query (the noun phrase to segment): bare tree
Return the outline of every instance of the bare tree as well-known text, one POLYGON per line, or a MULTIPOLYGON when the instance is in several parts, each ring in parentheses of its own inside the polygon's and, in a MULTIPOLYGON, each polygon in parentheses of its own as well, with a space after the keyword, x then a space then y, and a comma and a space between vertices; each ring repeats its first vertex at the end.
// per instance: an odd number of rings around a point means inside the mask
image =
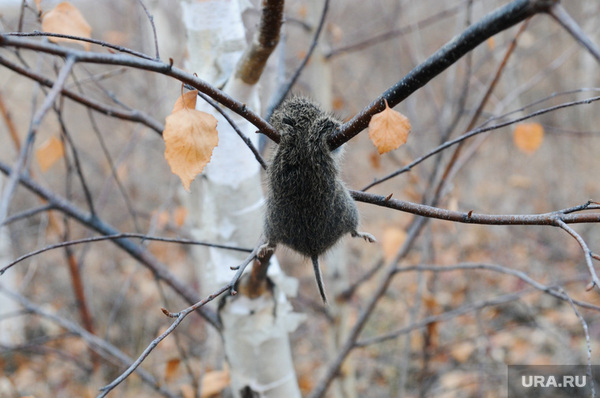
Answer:
MULTIPOLYGON (((588 198, 599 193, 594 177, 598 89, 589 73, 597 70, 600 57, 592 21, 600 11, 590 0, 581 14, 575 5, 548 0, 515 0, 496 9, 475 0, 455 2, 440 10, 393 1, 356 2, 355 7, 325 2, 291 3, 264 1, 258 9, 242 9, 239 1, 181 2, 175 10, 170 3, 137 1, 123 6, 104 20, 104 39, 40 31, 46 10, 23 0, 15 18, 1 22, 0 47, 3 148, 0 169, 6 176, 0 198, 1 246, 10 239, 13 258, 0 265, 2 299, 23 310, 0 311, 0 324, 23 328, 23 340, 1 342, 5 368, 0 394, 16 397, 27 391, 55 393, 65 386, 72 396, 89 388, 105 397, 118 389, 137 391, 132 374, 137 373, 147 392, 159 396, 205 396, 227 390, 234 396, 331 396, 434 396, 456 388, 464 396, 480 396, 499 389, 498 368, 518 360, 519 331, 514 329, 508 342, 504 329, 528 327, 552 308, 575 325, 556 334, 583 342, 584 349, 554 342, 552 350, 570 353, 573 362, 593 363, 591 323, 597 317, 599 281, 595 266, 600 204, 588 198), (346 176, 354 199, 361 204, 363 222, 383 242, 381 247, 340 246, 325 281, 336 285, 334 305, 321 305, 312 282, 298 286, 309 266, 291 267, 299 258, 258 256, 262 227, 262 173, 268 166, 265 153, 280 137, 267 118, 292 90, 312 93, 329 107, 353 114, 328 141, 333 151, 346 143, 346 176), (164 118, 184 89, 197 90, 196 108, 218 118, 219 144, 209 165, 187 194, 162 161, 164 118), (361 141, 372 117, 386 108, 401 107, 414 126, 408 144, 396 153, 378 157, 361 141), (541 160, 502 152, 508 145, 505 133, 529 121, 545 131, 541 160), (68 372, 76 368, 78 376, 44 384, 43 371, 27 380, 24 369, 34 367, 17 355, 42 355, 46 367, 68 372), (47 171, 39 163, 54 155, 60 162, 47 171), (265 151, 256 131, 269 142, 265 151), (344 383, 329 389, 340 375, 344 383)), ((109 5, 77 4, 85 16, 109 12, 109 5)))

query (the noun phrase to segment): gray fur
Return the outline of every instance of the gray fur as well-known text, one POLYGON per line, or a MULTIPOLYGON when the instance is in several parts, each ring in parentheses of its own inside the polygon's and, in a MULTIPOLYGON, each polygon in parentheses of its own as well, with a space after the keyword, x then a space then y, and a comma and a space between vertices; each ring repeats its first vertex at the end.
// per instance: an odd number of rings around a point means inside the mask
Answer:
POLYGON ((343 235, 350 233, 354 236, 359 236, 369 241, 375 241, 371 235, 357 232, 359 217, 355 203, 341 180, 338 162, 328 146, 327 139, 340 126, 340 122, 324 112, 314 102, 302 97, 294 97, 281 105, 273 114, 269 122, 280 132, 281 139, 268 168, 268 188, 265 224, 266 247, 272 248, 281 243, 312 259, 320 292, 325 303, 326 299, 318 265, 318 257, 334 245, 343 235))

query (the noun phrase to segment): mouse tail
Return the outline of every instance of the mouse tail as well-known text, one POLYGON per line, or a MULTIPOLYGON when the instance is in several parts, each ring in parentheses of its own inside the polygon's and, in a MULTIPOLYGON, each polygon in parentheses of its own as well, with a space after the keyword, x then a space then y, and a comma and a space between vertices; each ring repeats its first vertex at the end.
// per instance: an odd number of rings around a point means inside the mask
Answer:
POLYGON ((327 299, 325 294, 325 290, 322 278, 322 276, 317 256, 312 256, 311 258, 313 265, 316 280, 321 297, 324 303, 327 303, 327 299))

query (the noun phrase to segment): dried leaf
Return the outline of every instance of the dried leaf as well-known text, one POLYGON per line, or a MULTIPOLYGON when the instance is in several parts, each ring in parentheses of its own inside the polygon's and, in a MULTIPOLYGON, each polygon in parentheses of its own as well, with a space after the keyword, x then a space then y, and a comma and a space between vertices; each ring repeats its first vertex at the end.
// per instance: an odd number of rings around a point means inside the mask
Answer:
MULTIPOLYGON (((42 17, 42 30, 45 32, 62 34, 82 37, 91 38, 91 27, 77 8, 68 2, 61 2, 53 9, 46 13, 42 17)), ((90 43, 65 38, 49 37, 49 40, 55 42, 63 41, 68 42, 75 42, 84 46, 87 51, 90 47, 90 43)))
POLYGON ((180 110, 185 108, 190 109, 195 109, 196 105, 196 101, 198 93, 198 90, 191 90, 193 91, 188 91, 179 97, 176 101, 174 105, 173 109, 171 113, 174 113, 180 110))
POLYGON ((538 123, 520 123, 522 124, 517 124, 514 130, 513 135, 514 144, 522 151, 528 154, 532 154, 542 145, 544 134, 544 129, 542 125, 538 123))
POLYGON ((179 365, 181 361, 179 358, 175 358, 168 361, 167 362, 165 372, 165 378, 166 382, 168 382, 172 381, 179 367, 179 365))
POLYGON ((403 229, 395 227, 388 227, 383 231, 382 245, 383 255, 385 260, 389 261, 395 257, 399 249, 406 239, 407 235, 403 229))
POLYGON ((176 226, 181 227, 184 223, 186 219, 187 215, 187 208, 183 206, 179 206, 174 210, 173 215, 173 220, 176 226))
POLYGON ((44 142, 36 152, 36 159, 39 165, 42 172, 47 171, 51 167, 59 160, 64 157, 64 146, 62 141, 55 136, 52 136, 44 142))
POLYGON ((202 398, 207 398, 219 393, 224 389, 230 384, 230 378, 229 371, 225 370, 220 371, 211 371, 206 373, 202 378, 201 384, 202 386, 202 398))
POLYGON ((471 341, 465 341, 460 343, 454 344, 450 349, 450 353, 454 359, 459 363, 465 363, 469 359, 476 348, 475 344, 471 341))
POLYGON ((217 119, 210 114, 192 109, 185 108, 171 114, 167 117, 163 137, 165 144, 165 157, 173 173, 179 176, 185 189, 189 191, 191 182, 203 169, 210 160, 213 150, 218 145, 217 119))
POLYGON ((187 385, 182 385, 180 388, 180 392, 182 396, 182 398, 195 398, 196 396, 196 392, 192 385, 186 384, 187 385))
POLYGON ((389 107, 386 100, 386 109, 379 113, 373 116, 369 124, 369 137, 378 150, 380 154, 382 154, 398 148, 406 142, 411 129, 410 121, 403 115, 389 107))
POLYGON ((374 151, 369 154, 369 160, 371 164, 372 168, 373 168, 377 170, 381 169, 381 157, 374 151))

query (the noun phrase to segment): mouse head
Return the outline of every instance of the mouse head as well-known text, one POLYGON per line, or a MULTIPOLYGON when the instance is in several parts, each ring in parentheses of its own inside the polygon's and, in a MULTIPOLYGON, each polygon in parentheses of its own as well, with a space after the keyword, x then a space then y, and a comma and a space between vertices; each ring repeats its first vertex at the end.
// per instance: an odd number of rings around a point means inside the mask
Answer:
POLYGON ((339 126, 339 122, 327 114, 316 104, 307 98, 301 97, 293 97, 282 104, 273 114, 270 121, 274 128, 278 130, 281 135, 281 141, 284 145, 288 143, 298 145, 304 144, 321 146, 327 139, 333 130, 339 126))

